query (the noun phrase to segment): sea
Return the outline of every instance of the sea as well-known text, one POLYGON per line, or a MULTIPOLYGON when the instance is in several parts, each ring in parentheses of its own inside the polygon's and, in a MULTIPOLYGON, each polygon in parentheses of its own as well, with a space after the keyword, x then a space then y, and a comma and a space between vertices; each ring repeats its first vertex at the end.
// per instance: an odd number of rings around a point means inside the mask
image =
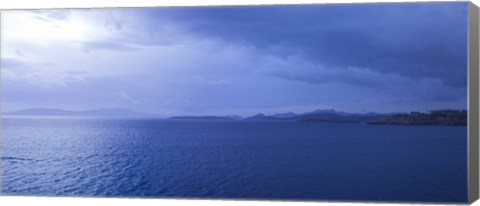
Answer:
POLYGON ((467 202, 467 126, 427 126, 375 125, 355 123, 308 123, 277 121, 247 121, 132 119, 101 119, 54 117, 26 117, 20 118, 8 117, 1 120, 1 192, 6 195, 123 197, 214 199, 227 199, 343 201, 418 202, 467 202))

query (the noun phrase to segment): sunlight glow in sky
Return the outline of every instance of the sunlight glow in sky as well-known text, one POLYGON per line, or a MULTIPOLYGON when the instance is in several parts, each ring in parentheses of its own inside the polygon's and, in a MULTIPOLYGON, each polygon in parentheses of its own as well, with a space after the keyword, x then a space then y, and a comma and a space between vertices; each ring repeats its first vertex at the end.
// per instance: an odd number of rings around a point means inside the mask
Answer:
POLYGON ((50 10, 32 11, 2 11, 1 68, 2 98, 1 103, 4 112, 30 108, 56 108, 72 110, 84 110, 102 108, 124 108, 165 115, 250 115, 262 112, 268 114, 280 112, 304 112, 319 109, 333 109, 350 112, 406 112, 416 110, 451 109, 465 109, 467 98, 467 30, 468 4, 464 2, 450 3, 361 4, 341 5, 210 7, 50 10))

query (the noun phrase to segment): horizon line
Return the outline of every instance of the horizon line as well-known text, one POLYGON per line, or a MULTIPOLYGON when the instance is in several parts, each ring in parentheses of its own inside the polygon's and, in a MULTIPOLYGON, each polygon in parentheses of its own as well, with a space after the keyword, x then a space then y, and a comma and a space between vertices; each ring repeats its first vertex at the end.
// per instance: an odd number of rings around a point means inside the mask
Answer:
POLYGON ((138 110, 122 107, 105 108, 101 108, 82 110, 73 110, 57 108, 36 107, 34 108, 23 109, 7 112, 3 111, 0 113, 1 115, 24 116, 69 116, 67 115, 42 115, 14 114, 10 113, 15 113, 22 112, 30 110, 56 110, 64 112, 90 112, 94 111, 123 110, 129 112, 138 113, 135 115, 150 115, 155 116, 158 118, 186 117, 221 117, 236 116, 244 118, 260 115, 272 116, 274 115, 292 113, 298 115, 321 111, 326 112, 330 111, 331 112, 350 114, 406 114, 414 112, 428 113, 434 111, 449 110, 466 111, 469 109, 465 108, 460 109, 448 108, 439 109, 423 110, 412 110, 405 112, 391 111, 393 112, 376 112, 372 111, 364 112, 349 112, 341 110, 337 110, 333 108, 327 109, 317 109, 309 111, 303 112, 298 112, 288 111, 271 113, 258 112, 254 114, 249 115, 227 114, 218 115, 210 114, 189 114, 181 115, 183 114, 175 115, 164 115, 157 113, 138 111, 138 110))

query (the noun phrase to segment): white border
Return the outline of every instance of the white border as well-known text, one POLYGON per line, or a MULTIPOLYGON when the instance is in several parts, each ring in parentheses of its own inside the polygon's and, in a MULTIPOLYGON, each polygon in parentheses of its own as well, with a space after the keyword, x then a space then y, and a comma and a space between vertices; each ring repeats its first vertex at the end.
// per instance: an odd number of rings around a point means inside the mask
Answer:
MULTIPOLYGON (((323 3, 356 3, 379 2, 418 2, 415 0, 300 0, 296 1, 290 0, 197 0, 179 0, 173 1, 151 0, 97 0, 93 1, 83 0, 0 0, 0 10, 17 9, 71 8, 92 8, 115 7, 141 7, 164 6, 195 6, 218 5, 244 5, 277 4, 300 4, 323 3)), ((11 206, 18 205, 27 206, 31 205, 66 206, 84 206, 105 205, 126 206, 135 205, 150 206, 167 205, 182 206, 186 205, 205 206, 241 205, 244 206, 256 205, 273 206, 288 206, 295 205, 299 206, 316 205, 332 205, 345 206, 360 205, 364 206, 401 205, 397 203, 383 204, 375 203, 339 203, 317 202, 291 202, 269 201, 250 201, 228 200, 193 200, 151 199, 106 198, 83 198, 61 197, 32 197, 10 196, 0 196, 0 205, 11 206)), ((480 0, 471 0, 475 5, 480 6, 480 0)), ((428 205, 426 204, 401 204, 404 205, 428 205)), ((480 206, 480 200, 473 205, 480 206)), ((434 2, 447 1, 449 0, 434 0, 434 2)))
MULTIPOLYGON (((83 0, 1 0, 0 5, 0 9, 29 9, 52 8, 91 8, 114 7, 141 7, 164 6, 197 6, 220 5, 257 5, 262 4, 266 5, 273 4, 300 4, 323 3, 357 3, 380 2, 410 2, 427 1, 434 2, 457 1, 465 1, 463 0, 433 0, 435 1, 427 0, 296 0, 298 1, 290 0, 178 0, 174 1, 154 0, 97 0, 93 1, 83 0)), ((480 0, 472 0, 475 4, 480 5, 480 0)))

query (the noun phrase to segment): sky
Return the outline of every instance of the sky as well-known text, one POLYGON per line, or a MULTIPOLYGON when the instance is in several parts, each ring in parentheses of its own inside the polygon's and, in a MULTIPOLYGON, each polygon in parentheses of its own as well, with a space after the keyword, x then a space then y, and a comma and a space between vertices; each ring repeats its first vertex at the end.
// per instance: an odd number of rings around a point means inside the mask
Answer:
POLYGON ((1 104, 3 112, 32 108, 56 108, 70 110, 85 110, 103 108, 124 108, 167 116, 178 115, 252 115, 257 113, 304 112, 320 109, 332 109, 349 112, 395 112, 428 111, 438 109, 467 109, 467 86, 468 2, 433 3, 328 4, 322 5, 255 6, 133 8, 40 10, 20 11, 1 11, 1 104))

